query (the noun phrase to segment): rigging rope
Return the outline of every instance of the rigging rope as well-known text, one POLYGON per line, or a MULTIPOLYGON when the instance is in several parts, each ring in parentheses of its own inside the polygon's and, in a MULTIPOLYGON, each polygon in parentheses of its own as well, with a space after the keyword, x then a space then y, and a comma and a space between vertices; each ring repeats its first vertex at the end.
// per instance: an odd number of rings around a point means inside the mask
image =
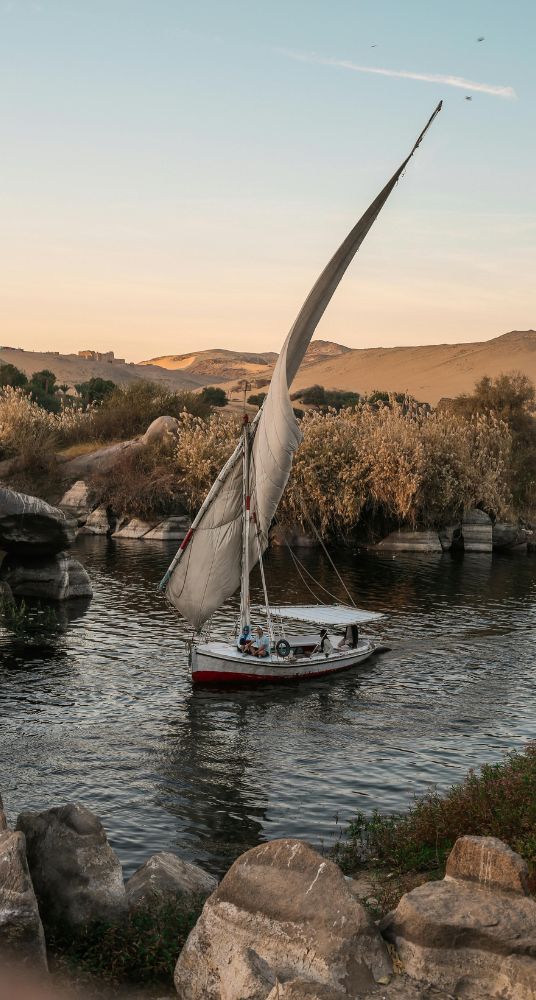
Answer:
POLYGON ((328 551, 319 532, 308 511, 302 495, 300 499, 302 510, 309 523, 329 562, 344 589, 351 604, 354 608, 356 607, 355 602, 350 592, 337 568, 328 551))

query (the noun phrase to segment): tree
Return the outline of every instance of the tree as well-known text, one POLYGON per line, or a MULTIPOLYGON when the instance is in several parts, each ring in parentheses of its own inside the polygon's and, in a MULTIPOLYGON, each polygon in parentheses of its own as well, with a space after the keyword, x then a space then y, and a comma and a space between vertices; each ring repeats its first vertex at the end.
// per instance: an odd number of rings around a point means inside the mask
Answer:
POLYGON ((96 403, 100 403, 114 391, 116 385, 113 381, 104 379, 100 377, 92 377, 86 382, 75 384, 75 388, 82 400, 84 407, 96 403))
POLYGON ((320 385, 314 385, 297 392, 292 395, 293 400, 298 400, 307 405, 313 406, 324 410, 330 408, 334 409, 338 411, 342 408, 356 406, 360 401, 360 394, 349 390, 329 390, 320 385))
POLYGON ((228 403, 228 399, 225 391, 221 388, 213 386, 205 386, 200 394, 201 399, 206 403, 212 406, 225 407, 228 403))
POLYGON ((247 402, 252 405, 256 406, 260 408, 262 405, 266 397, 266 393, 262 392, 255 394, 251 395, 247 398, 247 402))
POLYGON ((27 375, 12 364, 8 363, 0 364, 0 387, 9 386, 16 388, 20 388, 26 386, 28 382, 27 375))
POLYGON ((43 408, 51 412, 58 412, 60 409, 60 400, 57 394, 58 387, 56 381, 56 375, 51 371, 45 369, 32 374, 31 378, 28 384, 28 389, 33 399, 43 408))

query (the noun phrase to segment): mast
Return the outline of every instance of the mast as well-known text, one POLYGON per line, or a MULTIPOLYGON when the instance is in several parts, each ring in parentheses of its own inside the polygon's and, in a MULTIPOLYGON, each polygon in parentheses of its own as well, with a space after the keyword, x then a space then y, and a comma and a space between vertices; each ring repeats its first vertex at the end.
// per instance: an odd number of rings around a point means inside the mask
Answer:
POLYGON ((250 626, 249 565, 249 540, 250 518, 250 462, 251 440, 248 414, 244 412, 243 421, 243 434, 242 463, 243 468, 242 485, 242 550, 241 573, 240 622, 240 629, 241 633, 246 624, 250 626))

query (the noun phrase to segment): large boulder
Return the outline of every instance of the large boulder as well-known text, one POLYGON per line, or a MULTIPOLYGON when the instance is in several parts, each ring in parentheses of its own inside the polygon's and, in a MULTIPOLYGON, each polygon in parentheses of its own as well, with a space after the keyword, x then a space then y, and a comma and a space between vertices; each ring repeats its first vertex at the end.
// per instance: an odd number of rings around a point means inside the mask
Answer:
POLYGON ((87 517, 90 510, 89 489, 84 480, 77 480, 67 491, 59 502, 59 507, 68 514, 77 519, 78 523, 83 523, 87 517))
POLYGON ((438 532, 433 530, 423 530, 421 531, 399 531, 393 532, 377 544, 375 548, 380 551, 392 551, 396 552, 401 551, 432 552, 441 553, 443 550, 439 537, 438 532))
POLYGON ((168 852, 161 852, 150 857, 131 877, 126 883, 125 887, 129 908, 156 905, 168 901, 193 896, 207 897, 214 891, 218 883, 215 878, 196 865, 185 861, 168 852))
POLYGON ((471 837, 458 841, 448 862, 448 875, 443 881, 426 883, 403 896, 394 912, 387 917, 382 926, 384 934, 397 950, 407 973, 416 980, 428 982, 455 995, 470 998, 514 997, 518 1000, 533 1000, 536 995, 536 901, 525 894, 523 861, 494 839, 471 837))
POLYGON ((446 868, 446 878, 472 882, 484 888, 519 894, 526 896, 530 895, 528 884, 528 867, 525 861, 507 845, 496 837, 463 836, 457 840, 448 858, 446 868))
POLYGON ((463 547, 465 552, 492 552, 493 542, 492 527, 492 523, 488 514, 481 510, 475 508, 465 512, 462 522, 463 547))
POLYGON ((190 527, 191 522, 189 517, 181 516, 170 516, 158 524, 142 537, 147 541, 182 541, 185 537, 190 527))
POLYGON ((47 971, 46 948, 42 924, 26 858, 25 847, 25 839, 23 833, 6 830, 0 833, 0 959, 36 967, 43 972, 47 971))
POLYGON ((492 529, 492 540, 493 548, 499 550, 522 548, 526 547, 528 541, 532 539, 533 534, 531 530, 524 528, 517 524, 496 521, 492 529))
POLYGON ((463 540, 461 524, 455 524, 451 525, 446 525, 439 529, 438 535, 442 550, 445 551, 455 551, 463 549, 463 540))
POLYGON ((141 438, 141 443, 146 444, 153 443, 158 441, 167 439, 171 436, 176 437, 179 427, 179 422, 177 418, 168 415, 164 415, 157 418, 150 424, 145 433, 141 438))
POLYGON ((77 479, 86 479, 95 472, 104 472, 110 469, 125 455, 142 447, 140 440, 130 440, 100 448, 92 452, 85 453, 65 462, 62 467, 65 477, 70 480, 77 479))
POLYGON ((271 529, 270 534, 270 540, 272 545, 277 546, 289 546, 293 548, 316 548, 319 544, 318 540, 312 535, 307 533, 301 528, 297 526, 291 526, 282 524, 278 524, 271 529))
POLYGON ((305 843, 295 840, 279 840, 251 849, 237 860, 209 899, 178 960, 175 972, 175 985, 181 1000, 264 1000, 276 984, 299 978, 352 995, 389 980, 392 968, 386 947, 366 909, 356 900, 338 866, 321 856, 305 843))
POLYGON ((69 804, 40 813, 22 813, 17 820, 17 826, 26 836, 28 862, 44 926, 82 927, 96 921, 114 922, 128 910, 120 862, 109 844, 101 820, 82 805, 69 804))
POLYGON ((62 552, 55 555, 39 559, 20 561, 14 556, 8 556, 2 564, 0 572, 3 579, 16 597, 29 597, 57 601, 62 601, 82 597, 91 597, 93 592, 89 577, 83 566, 68 553, 62 552))
POLYGON ((69 518, 60 510, 37 498, 0 487, 0 548, 16 554, 20 557, 42 555, 52 555, 70 547, 74 540, 76 528, 76 520, 69 518))
POLYGON ((266 1000, 347 1000, 348 993, 339 989, 302 979, 296 979, 282 983, 277 983, 270 992, 266 1000))
POLYGON ((113 532, 113 537, 121 539, 141 539, 155 527, 155 522, 148 522, 139 518, 133 518, 125 524, 121 525, 118 529, 113 532))

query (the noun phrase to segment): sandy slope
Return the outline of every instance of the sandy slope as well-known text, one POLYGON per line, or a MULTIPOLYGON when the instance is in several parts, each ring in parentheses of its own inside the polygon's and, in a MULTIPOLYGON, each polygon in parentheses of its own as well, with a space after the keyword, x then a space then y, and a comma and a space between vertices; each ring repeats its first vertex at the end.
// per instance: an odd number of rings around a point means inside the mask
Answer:
MULTIPOLYGON (((273 352, 255 353, 216 349, 210 349, 195 353, 163 356, 140 362, 140 365, 157 365, 169 370, 181 370, 186 374, 211 378, 215 384, 245 378, 249 380, 260 379, 269 379, 278 356, 273 352)), ((332 342, 318 339, 310 345, 303 363, 304 368, 349 353, 350 349, 332 342)))
POLYGON ((292 390, 318 384, 328 388, 349 389, 363 393, 377 389, 390 391, 407 392, 421 401, 435 403, 443 396, 452 397, 472 390, 476 381, 485 375, 493 376, 515 370, 523 372, 536 382, 536 330, 510 332, 486 342, 414 347, 354 350, 339 358, 331 359, 299 372, 292 390))
POLYGON ((28 375, 40 370, 47 369, 53 371, 59 384, 65 383, 71 385, 88 380, 92 377, 101 377, 122 384, 142 379, 164 383, 172 389, 194 390, 200 386, 207 384, 210 380, 199 374, 170 371, 155 365, 145 366, 127 364, 99 362, 83 359, 74 354, 62 355, 46 352, 34 352, 0 347, 0 363, 11 363, 28 375))

